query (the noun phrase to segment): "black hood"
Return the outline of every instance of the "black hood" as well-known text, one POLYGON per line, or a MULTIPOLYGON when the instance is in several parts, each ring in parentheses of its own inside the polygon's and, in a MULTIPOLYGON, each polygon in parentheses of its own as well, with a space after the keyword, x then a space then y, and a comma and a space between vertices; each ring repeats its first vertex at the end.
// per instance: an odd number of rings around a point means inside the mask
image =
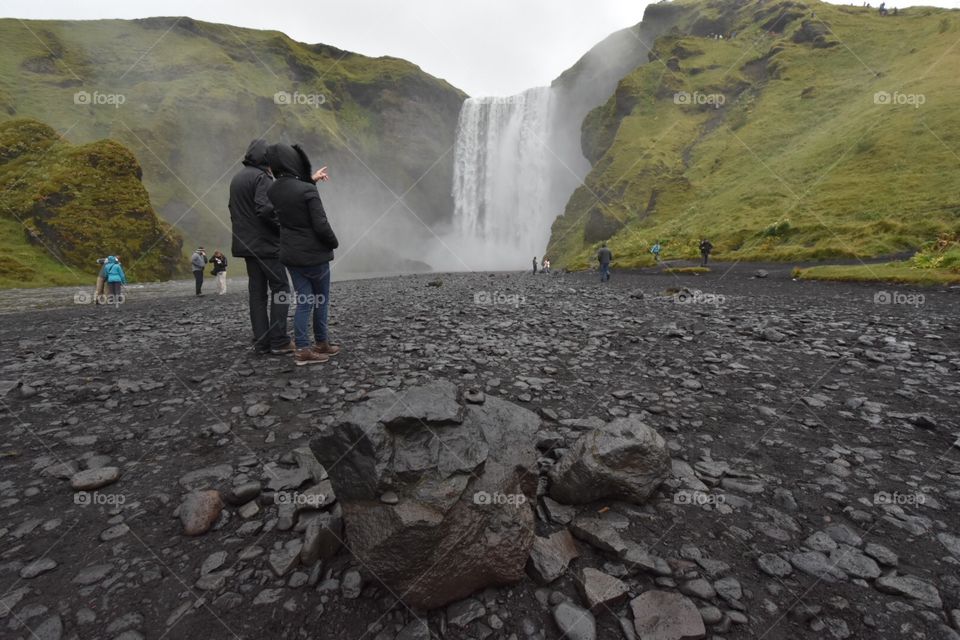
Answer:
POLYGON ((267 165, 266 156, 268 147, 268 143, 263 139, 255 139, 250 142, 242 163, 247 166, 264 167, 267 165))
POLYGON ((310 160, 299 144, 291 145, 279 143, 268 146, 266 154, 266 159, 275 177, 294 177, 304 182, 313 183, 311 176, 312 171, 310 160))

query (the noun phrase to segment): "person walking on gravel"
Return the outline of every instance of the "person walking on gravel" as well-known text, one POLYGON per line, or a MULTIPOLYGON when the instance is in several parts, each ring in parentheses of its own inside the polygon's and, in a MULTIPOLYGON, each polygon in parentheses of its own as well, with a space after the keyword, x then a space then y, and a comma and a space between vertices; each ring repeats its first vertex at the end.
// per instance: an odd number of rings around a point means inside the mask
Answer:
POLYGON ((702 257, 701 266, 706 266, 711 252, 713 248, 713 246, 707 238, 703 238, 699 245, 699 249, 702 257))
POLYGON ((226 292, 226 280, 227 260, 224 254, 220 251, 216 249, 210 261, 213 266, 212 269, 212 275, 217 279, 218 293, 220 295, 224 295, 226 292))
POLYGON ((191 258, 191 263, 195 280, 195 292, 196 296, 201 296, 204 277, 203 270, 208 261, 203 247, 201 246, 196 249, 191 258))
POLYGON ((610 278, 610 268, 613 257, 612 253, 605 242, 597 253, 597 259, 599 263, 601 282, 607 282, 610 278))
POLYGON ((532 260, 532 271, 533 275, 536 275, 538 271, 538 265, 537 258, 535 255, 532 260))
POLYGON ((267 141, 255 138, 249 145, 242 162, 244 167, 232 178, 230 185, 229 208, 232 227, 232 256, 244 259, 248 278, 249 311, 255 351, 260 354, 278 354, 294 353, 295 347, 288 334, 288 316, 290 291, 287 273, 280 261, 280 227, 275 210, 266 193, 273 181, 266 159, 267 141))
POLYGON ((112 301, 117 309, 123 300, 122 288, 126 283, 126 276, 117 256, 108 256, 103 269, 106 286, 109 291, 109 296, 108 301, 112 301))
POLYGON ((340 351, 340 347, 328 341, 328 321, 331 273, 330 266, 339 242, 327 218, 316 183, 327 180, 326 166, 312 173, 310 161, 304 150, 298 145, 274 144, 267 149, 267 159, 275 180, 266 193, 277 213, 280 226, 280 262, 290 271, 296 295, 296 307, 294 321, 296 350, 294 357, 297 366, 325 362, 340 351), (313 321, 314 345, 310 344, 309 329, 311 317, 313 321))
POLYGON ((654 257, 655 263, 659 263, 662 249, 659 239, 651 248, 650 251, 654 257))
POLYGON ((108 261, 108 257, 97 258, 97 263, 100 267, 96 282, 95 296, 94 297, 95 305, 101 304, 104 299, 105 287, 106 280, 105 279, 105 267, 108 261))

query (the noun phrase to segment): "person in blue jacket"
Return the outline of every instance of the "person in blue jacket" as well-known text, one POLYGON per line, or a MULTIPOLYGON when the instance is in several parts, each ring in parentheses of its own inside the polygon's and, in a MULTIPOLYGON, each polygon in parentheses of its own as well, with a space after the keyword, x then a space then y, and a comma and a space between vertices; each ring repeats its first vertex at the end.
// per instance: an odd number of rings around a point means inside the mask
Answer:
POLYGON ((117 256, 108 256, 105 264, 103 270, 105 281, 110 295, 117 308, 122 300, 122 286, 126 284, 126 277, 123 269, 117 256))

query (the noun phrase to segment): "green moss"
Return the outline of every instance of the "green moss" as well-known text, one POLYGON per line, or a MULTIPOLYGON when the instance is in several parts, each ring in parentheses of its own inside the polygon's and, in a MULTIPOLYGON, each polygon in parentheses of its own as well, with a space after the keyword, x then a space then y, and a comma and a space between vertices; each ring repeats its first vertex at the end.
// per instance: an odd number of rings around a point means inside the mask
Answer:
POLYGON ((675 268, 667 268, 663 270, 663 273, 668 274, 679 274, 698 275, 711 272, 711 269, 704 267, 679 267, 675 268))
POLYGON ((182 270, 181 253, 182 240, 174 230, 154 214, 147 192, 140 180, 140 165, 130 151, 114 141, 104 140, 75 147, 59 138, 50 127, 32 120, 22 119, 0 122, 0 216, 4 223, 0 237, 0 252, 5 258, 0 264, 0 280, 10 286, 72 284, 98 271, 97 258, 110 254, 122 256, 128 277, 132 281, 167 279, 182 270))
MULTIPOLYGON (((141 20, 35 21, 0 19, 4 55, 0 59, 0 120, 11 116, 40 118, 79 143, 112 138, 135 153, 156 210, 193 240, 212 246, 229 246, 230 236, 226 208, 229 179, 249 140, 258 137, 306 144, 314 160, 330 165, 334 177, 352 174, 370 181, 372 192, 384 181, 396 194, 404 194, 404 202, 429 224, 451 210, 452 154, 444 154, 452 146, 456 120, 464 94, 444 81, 431 76, 409 62, 393 58, 371 58, 327 46, 299 43, 280 33, 203 22, 185 18, 153 18, 141 20), (276 104, 277 92, 324 97, 317 106, 276 104), (123 95, 123 104, 94 104, 93 96, 123 95), (74 94, 83 91, 92 99, 78 105, 74 94)), ((389 195, 387 188, 356 207, 378 208, 389 195)))
POLYGON ((805 280, 849 281, 864 282, 883 282, 907 284, 932 285, 960 284, 960 272, 945 269, 925 268, 917 268, 907 262, 890 262, 892 263, 861 265, 828 265, 797 269, 794 270, 794 277, 805 280))
POLYGON ((696 8, 655 44, 653 61, 624 77, 613 96, 589 115, 583 125, 583 147, 594 168, 553 226, 549 250, 561 266, 587 265, 597 240, 606 240, 620 260, 642 260, 654 238, 664 241, 666 257, 696 258, 699 238, 709 237, 720 260, 814 260, 842 257, 874 257, 914 250, 942 234, 960 233, 960 165, 953 154, 960 145, 960 113, 953 106, 956 83, 952 69, 960 68, 960 51, 941 29, 946 10, 909 8, 896 17, 879 18, 877 12, 816 2, 780 3, 753 0, 742 3, 686 2, 696 8), (588 225, 597 208, 624 223, 604 238, 595 232, 607 227, 588 225), (924 104, 885 104, 873 98, 877 92, 924 96, 924 104), (847 46, 829 46, 830 34, 820 43, 804 22, 825 24, 847 46), (724 40, 702 37, 708 29, 728 36, 724 40), (782 34, 763 27, 784 20, 782 34), (607 194, 598 204, 589 193, 607 194))

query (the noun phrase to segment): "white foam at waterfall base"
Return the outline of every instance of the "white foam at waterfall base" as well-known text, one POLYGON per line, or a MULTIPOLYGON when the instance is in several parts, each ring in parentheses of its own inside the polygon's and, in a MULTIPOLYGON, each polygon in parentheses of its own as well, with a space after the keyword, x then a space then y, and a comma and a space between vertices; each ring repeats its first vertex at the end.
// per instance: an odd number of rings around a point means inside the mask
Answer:
POLYGON ((470 98, 461 107, 455 149, 453 194, 455 209, 452 230, 443 236, 428 259, 434 267, 443 270, 488 270, 528 268, 534 255, 542 260, 542 252, 548 243, 551 224, 559 212, 551 201, 551 177, 557 164, 550 148, 553 91, 548 87, 529 89, 517 96, 470 98))

